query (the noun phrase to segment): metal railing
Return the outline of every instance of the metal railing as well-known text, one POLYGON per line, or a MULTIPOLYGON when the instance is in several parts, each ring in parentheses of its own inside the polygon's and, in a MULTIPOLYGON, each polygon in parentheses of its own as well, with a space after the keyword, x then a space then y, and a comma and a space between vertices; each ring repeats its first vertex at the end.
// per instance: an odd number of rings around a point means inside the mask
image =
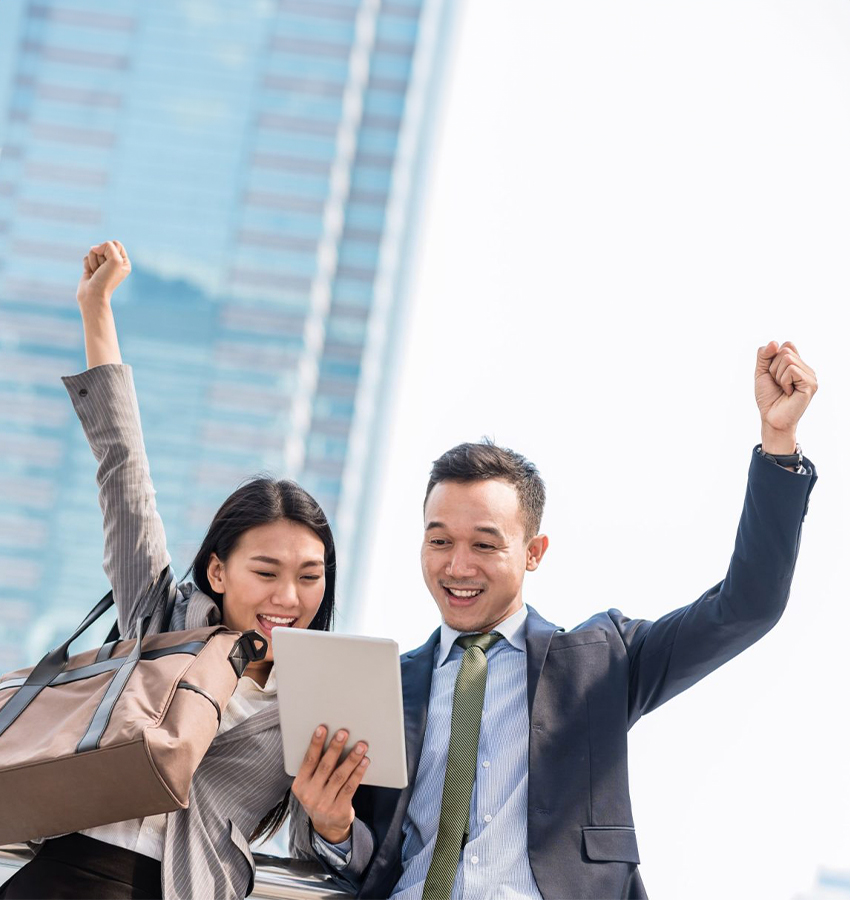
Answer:
MULTIPOLYGON (((349 895, 335 888, 331 880, 321 869, 317 863, 259 854, 254 854, 256 865, 255 885, 251 897, 263 900, 326 900, 338 900, 349 895)), ((0 845, 0 887, 25 863, 32 857, 32 852, 26 844, 0 845)))

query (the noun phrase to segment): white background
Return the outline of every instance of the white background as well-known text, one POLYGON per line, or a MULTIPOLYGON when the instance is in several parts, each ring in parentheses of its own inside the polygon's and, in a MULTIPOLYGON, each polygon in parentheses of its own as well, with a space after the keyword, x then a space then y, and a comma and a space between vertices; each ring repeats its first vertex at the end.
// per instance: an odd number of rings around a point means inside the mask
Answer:
POLYGON ((760 436, 751 383, 756 347, 772 339, 793 339, 822 385, 798 436, 819 469, 788 614, 763 642, 645 720, 631 732, 632 797, 646 884, 653 899, 788 898, 812 888, 819 866, 850 869, 850 777, 848 773, 847 508, 850 462, 847 350, 850 226, 850 4, 844 1, 570 2, 467 0, 458 22, 418 261, 408 348, 400 376, 377 527, 370 541, 369 578, 359 630, 395 637, 405 650, 422 642, 439 621, 419 571, 421 502, 431 459, 460 441, 488 435, 534 459, 547 481, 549 497, 544 526, 552 545, 540 571, 526 578, 526 598, 546 617, 568 628, 613 605, 632 616, 652 618, 692 600, 723 577, 733 543, 751 449, 760 436))

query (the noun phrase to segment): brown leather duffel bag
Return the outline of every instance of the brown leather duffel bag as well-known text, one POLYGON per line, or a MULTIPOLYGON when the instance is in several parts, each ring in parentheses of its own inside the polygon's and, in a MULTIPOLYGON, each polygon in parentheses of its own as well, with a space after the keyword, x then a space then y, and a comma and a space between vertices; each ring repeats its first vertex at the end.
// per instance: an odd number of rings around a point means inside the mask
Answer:
MULTIPOLYGON (((0 676, 0 844, 65 833, 187 807, 192 776, 216 734, 225 707, 248 663, 264 657, 267 644, 257 632, 240 633, 221 626, 143 636, 149 619, 138 620, 138 639, 107 642, 99 649, 68 657, 69 645, 113 604, 111 593, 102 599, 65 643, 48 653, 35 667, 0 676)), ((177 588, 171 577, 166 616, 170 616, 177 588)))

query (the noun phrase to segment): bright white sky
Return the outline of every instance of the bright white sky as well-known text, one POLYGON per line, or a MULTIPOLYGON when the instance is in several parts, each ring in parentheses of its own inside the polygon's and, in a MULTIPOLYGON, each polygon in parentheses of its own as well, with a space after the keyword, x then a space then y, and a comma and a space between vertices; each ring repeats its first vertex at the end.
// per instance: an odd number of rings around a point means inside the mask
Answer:
POLYGON ((408 348, 398 383, 397 406, 360 630, 393 637, 406 649, 421 643, 439 621, 420 574, 421 502, 430 462, 451 445, 486 434, 537 462, 550 490, 544 525, 552 544, 541 570, 526 579, 526 597, 543 615, 568 628, 613 605, 634 617, 654 618, 693 599, 723 577, 734 538, 750 451, 760 436, 751 380, 756 348, 771 339, 793 339, 820 376, 821 388, 800 429, 799 438, 819 469, 789 611, 767 639, 641 723, 631 733, 632 794, 646 885, 654 900, 793 897, 812 888, 819 865, 850 870, 850 786, 847 715, 850 662, 846 641, 849 456, 847 345, 850 227, 850 5, 844 0, 713 0, 709 2, 568 2, 467 0, 458 24, 423 230, 408 348))

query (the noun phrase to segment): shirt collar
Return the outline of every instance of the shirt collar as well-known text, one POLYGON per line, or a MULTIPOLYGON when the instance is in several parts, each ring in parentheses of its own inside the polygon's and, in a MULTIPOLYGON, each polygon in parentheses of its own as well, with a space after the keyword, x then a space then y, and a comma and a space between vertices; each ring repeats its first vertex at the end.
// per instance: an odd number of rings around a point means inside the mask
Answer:
POLYGON ((277 692, 276 677, 276 671, 273 664, 264 686, 262 686, 248 674, 243 675, 240 680, 247 682, 245 690, 247 690, 264 694, 273 694, 277 692))
MULTIPOLYGON (((528 607, 524 603, 519 610, 500 623, 494 630, 499 632, 507 642, 511 644, 514 648, 522 652, 526 652, 526 634, 527 628, 526 623, 528 612, 528 607)), ((436 665, 438 667, 442 666, 447 659, 457 638, 466 632, 457 631, 444 622, 441 627, 440 645, 436 665)))

